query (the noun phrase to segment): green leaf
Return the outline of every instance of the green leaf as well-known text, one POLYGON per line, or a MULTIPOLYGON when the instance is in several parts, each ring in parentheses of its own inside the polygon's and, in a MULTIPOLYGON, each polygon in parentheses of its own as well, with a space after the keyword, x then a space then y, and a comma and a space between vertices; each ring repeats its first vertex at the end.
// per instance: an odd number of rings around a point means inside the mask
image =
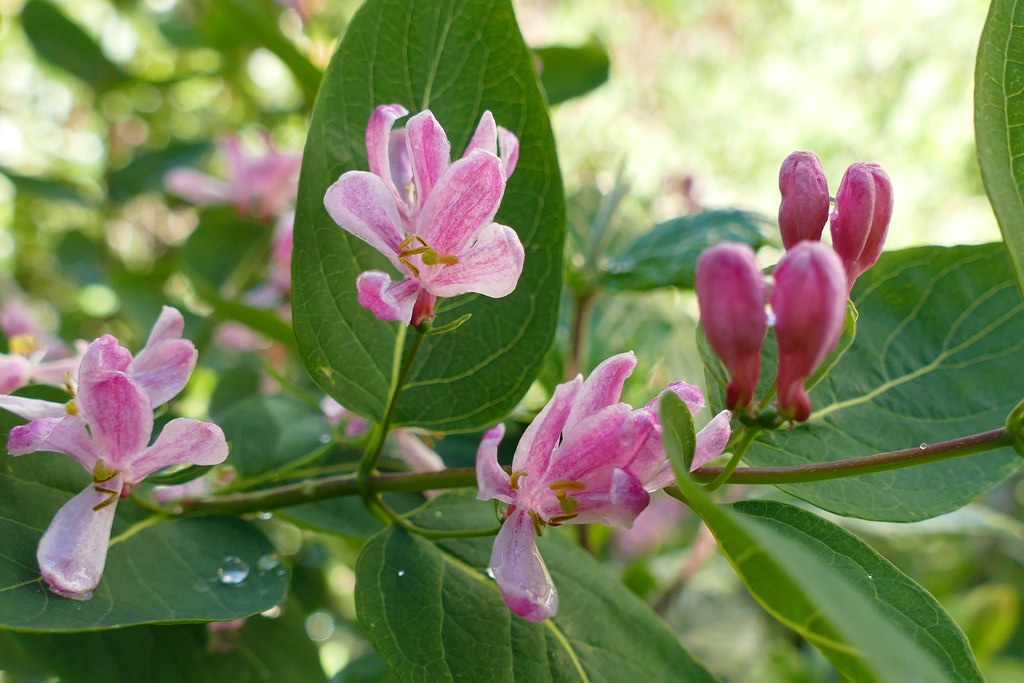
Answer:
MULTIPOLYGON (((67 683, 229 683, 235 681, 299 681, 303 683, 326 683, 316 645, 308 638, 304 629, 304 615, 296 604, 287 604, 276 620, 254 615, 235 631, 210 633, 205 625, 161 626, 146 626, 110 631, 69 634, 16 634, 14 640, 41 665, 67 683)), ((4 654, 0 652, 0 668, 4 667, 4 654)))
MULTIPOLYGON (((366 543, 357 563, 356 604, 360 620, 375 648, 400 681, 458 680, 539 682, 544 681, 663 681, 712 682, 717 680, 692 658, 665 624, 586 552, 553 531, 539 541, 539 546, 561 597, 558 615, 544 623, 532 623, 510 613, 495 584, 485 572, 493 541, 491 537, 434 543, 391 526, 366 543)), ((436 498, 413 518, 418 525, 447 529, 485 528, 494 524, 493 505, 474 500, 473 492, 458 492, 436 498)))
POLYGON ((595 41, 578 47, 562 46, 552 46, 534 49, 534 55, 538 58, 541 83, 546 94, 549 105, 555 105, 569 99, 583 95, 597 88, 608 79, 610 63, 608 53, 600 43, 595 41))
POLYGON ((46 590, 38 572, 35 556, 37 543, 58 508, 89 484, 90 477, 74 460, 59 454, 38 453, 0 461, 0 538, 4 538, 4 551, 0 559, 0 627, 31 631, 74 631, 110 628, 147 623, 237 619, 268 609, 282 601, 288 577, 283 568, 267 571, 257 570, 259 558, 275 552, 272 544, 250 523, 237 518, 216 516, 167 520, 154 517, 127 499, 119 503, 104 575, 91 600, 81 602, 59 597, 46 590), (220 569, 241 566, 230 558, 236 558, 250 569, 244 580, 234 585, 221 582, 220 569))
POLYGON ((141 152, 124 166, 110 173, 107 179, 108 191, 111 201, 125 201, 144 192, 164 192, 164 174, 173 168, 194 166, 214 146, 208 141, 187 142, 183 141, 173 141, 163 148, 141 152))
POLYGON ((981 38, 976 65, 974 103, 977 155, 985 187, 999 223, 1015 274, 1019 292, 1024 295, 1024 132, 1024 95, 1019 64, 1024 58, 1024 7, 1013 0, 992 0, 981 38))
POLYGON ((98 44, 75 23, 63 14, 57 7, 47 0, 29 0, 22 9, 21 22, 26 35, 39 55, 46 60, 79 78, 100 92, 107 90, 125 79, 125 75, 103 53, 98 44))
POLYGON ((703 251, 714 244, 727 241, 747 243, 756 250, 766 243, 764 228, 766 221, 755 214, 740 210, 728 209, 707 211, 692 215, 678 217, 661 223, 642 235, 621 254, 610 263, 600 279, 600 286, 613 291, 642 291, 669 286, 690 289, 694 287, 697 260, 703 251))
POLYGON ((323 209, 323 193, 345 170, 366 169, 365 126, 375 105, 398 102, 415 112, 429 107, 448 133, 454 154, 461 154, 484 110, 491 110, 497 122, 520 137, 521 153, 496 220, 517 230, 526 252, 525 267, 515 293, 500 300, 471 294, 438 303, 438 327, 471 312, 472 318, 453 332, 424 340, 395 414, 395 424, 414 424, 438 431, 468 431, 491 423, 511 410, 537 375, 556 328, 565 222, 562 188, 547 110, 538 87, 531 54, 521 38, 509 0, 422 2, 370 0, 355 15, 324 77, 304 153, 297 208, 293 260, 293 314, 296 338, 312 379, 347 408, 380 422, 389 394, 396 345, 404 338, 397 323, 382 322, 356 302, 355 282, 359 273, 372 268, 390 268, 384 256, 337 226, 323 209))
MULTIPOLYGON (((886 253, 858 282, 852 295, 859 315, 856 339, 831 371, 809 394, 814 412, 808 422, 760 435, 744 460, 757 466, 781 466, 831 461, 901 449, 946 440, 1001 427, 1021 396, 1019 383, 1011 381, 1024 365, 1024 310, 1001 244, 947 248, 929 247, 886 253)), ((916 521, 957 509, 992 488, 1020 467, 1020 458, 1010 448, 900 470, 822 482, 780 485, 780 489, 837 514, 885 521, 916 521)), ((762 364, 762 372, 774 376, 774 365, 762 364)))
POLYGON ((753 595, 772 616, 801 636, 825 655, 848 679, 862 683, 935 683, 981 680, 962 634, 931 597, 855 537, 809 514, 781 504, 750 505, 742 516, 714 503, 704 491, 689 478, 682 459, 682 442, 692 419, 682 400, 668 391, 658 404, 667 448, 683 497, 714 533, 719 546, 753 595), (883 602, 888 599, 897 601, 893 606, 883 602))

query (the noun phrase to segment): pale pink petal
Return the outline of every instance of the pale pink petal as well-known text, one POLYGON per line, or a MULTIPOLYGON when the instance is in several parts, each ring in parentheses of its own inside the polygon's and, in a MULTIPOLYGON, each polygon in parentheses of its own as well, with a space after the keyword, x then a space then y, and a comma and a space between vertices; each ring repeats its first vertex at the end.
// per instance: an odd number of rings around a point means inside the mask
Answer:
POLYGON ((396 269, 405 270, 398 257, 399 246, 405 238, 402 221, 396 201, 382 179, 370 173, 359 171, 349 171, 341 176, 327 191, 324 198, 324 205, 330 215, 341 228, 361 239, 388 257, 396 269))
POLYGON ((515 231, 506 226, 492 223, 479 233, 477 241, 468 251, 458 256, 458 263, 424 267, 420 280, 428 290, 437 296, 449 297, 469 292, 479 293, 494 298, 504 297, 514 291, 523 268, 525 256, 524 249, 515 231))
POLYGON ((497 499, 507 503, 512 503, 516 496, 516 491, 511 488, 509 476, 500 466, 498 460, 498 445, 504 436, 505 430, 504 424, 500 424, 485 433, 479 446, 476 458, 476 476, 479 489, 477 499, 484 500, 497 499))
POLYGON ((96 449, 107 466, 114 470, 124 470, 148 444, 153 426, 153 409, 147 394, 124 373, 115 371, 97 371, 81 378, 76 402, 83 418, 88 425, 96 449))
POLYGON ((508 179, 513 173, 517 165, 519 154, 519 141, 516 135, 505 128, 498 126, 498 139, 499 153, 505 178, 508 179))
POLYGON ((172 339, 163 342, 154 347, 147 346, 132 362, 129 367, 129 375, 149 397, 154 408, 165 403, 182 391, 188 382, 197 361, 198 353, 193 343, 184 339, 172 339))
POLYGON ((17 456, 40 451, 51 451, 66 454, 78 461, 87 471, 92 472, 99 458, 94 444, 81 419, 65 414, 61 417, 51 417, 36 419, 29 423, 12 428, 8 436, 7 448, 11 455, 17 456))
POLYGON ((76 376, 82 358, 77 356, 70 358, 41 362, 32 369, 31 376, 32 380, 39 383, 62 387, 66 385, 68 378, 76 376))
MULTIPOLYGON (((88 600, 99 583, 104 569, 117 498, 98 510, 93 508, 111 499, 108 494, 96 491, 91 484, 59 509, 40 541, 37 551, 37 559, 42 577, 55 593, 77 600, 88 600)), ((121 478, 117 477, 109 483, 111 489, 120 489, 121 478)))
POLYGON ((89 344, 82 358, 79 369, 79 380, 85 379, 90 373, 98 371, 102 372, 111 371, 127 371, 132 359, 131 353, 125 348, 121 346, 116 338, 109 334, 105 334, 89 344))
POLYGON ((575 397, 583 383, 582 377, 578 376, 571 381, 557 385, 552 397, 523 433, 517 446, 512 465, 513 470, 524 470, 536 479, 543 476, 547 469, 554 449, 559 442, 565 422, 571 410, 575 397))
POLYGON ((419 217, 419 227, 418 232, 439 255, 453 254, 460 257, 470 249, 479 231, 491 223, 500 204, 505 188, 505 182, 498 157, 480 150, 473 150, 466 156, 453 163, 439 179, 426 199, 419 217))
POLYGON ((444 130, 429 110, 425 110, 411 117, 405 127, 408 148, 412 164, 413 176, 417 193, 416 204, 422 207, 438 180, 450 164, 451 154, 451 146, 444 130))
POLYGON ((731 414, 728 410, 718 413, 696 436, 696 447, 692 465, 690 469, 692 471, 706 464, 723 453, 731 436, 731 414))
POLYGON ((666 462, 666 456, 662 438, 662 432, 657 413, 647 408, 634 410, 632 415, 634 424, 633 432, 635 441, 632 447, 633 455, 631 459, 623 465, 624 469, 632 474, 645 484, 645 488, 649 491, 656 490, 649 483, 651 479, 661 472, 666 462))
POLYGON ((35 420, 41 418, 60 418, 67 415, 66 404, 16 396, 0 395, 0 409, 6 410, 28 420, 35 420))
POLYGON ((176 308, 164 305, 149 334, 146 343, 137 355, 135 360, 146 355, 148 350, 165 341, 182 338, 185 325, 184 317, 176 308))
POLYGON ((231 202, 233 198, 230 187, 224 182, 191 168, 173 168, 164 175, 164 184, 169 192, 199 206, 211 205, 231 202))
POLYGON ((546 480, 562 480, 591 481, 609 477, 613 468, 622 466, 632 458, 629 448, 635 441, 631 408, 624 402, 607 407, 575 425, 571 437, 563 430, 563 441, 552 457, 545 476, 546 480))
MULTIPOLYGON (((629 528, 635 519, 647 506, 650 500, 650 495, 639 480, 631 474, 617 468, 612 471, 608 485, 604 488, 588 488, 578 492, 568 492, 576 499, 578 506, 575 511, 577 516, 565 523, 574 524, 600 523, 609 526, 629 528)), ((562 513, 561 506, 556 505, 546 505, 542 513, 545 518, 562 513)))
POLYGON ((409 324, 420 289, 420 282, 414 278, 407 278, 395 284, 387 274, 380 271, 371 270, 360 274, 357 280, 357 296, 359 304, 370 310, 381 320, 397 320, 409 324))
POLYGON ((525 509, 518 509, 509 516, 496 537, 490 561, 490 568, 506 604, 512 612, 530 621, 537 622, 543 621, 555 614, 558 608, 558 596, 553 582, 536 545, 532 520, 525 509))
POLYGON ((569 440, 574 426, 604 408, 619 402, 624 384, 636 366, 637 361, 634 352, 628 351, 611 357, 601 362, 589 375, 584 382, 581 390, 575 398, 573 408, 563 430, 569 440))
POLYGON ((228 445, 221 429, 215 424, 188 418, 178 418, 167 423, 153 445, 135 457, 126 469, 125 479, 128 483, 137 484, 150 474, 165 467, 182 464, 213 465, 223 462, 228 454, 228 445))
POLYGON ((28 384, 32 371, 32 365, 25 356, 14 354, 0 354, 0 394, 7 394, 28 384))
POLYGON ((686 405, 691 415, 695 416, 699 411, 705 407, 706 403, 702 390, 698 386, 686 383, 687 382, 677 381, 670 384, 646 405, 647 408, 656 411, 658 410, 658 404, 662 395, 668 391, 675 393, 686 405))
POLYGON ((399 198, 398 190, 391 175, 389 148, 391 141, 391 131, 396 120, 408 114, 408 110, 399 104, 379 105, 371 115, 367 125, 366 142, 370 172, 389 182, 395 198, 399 198))
POLYGON ((410 429, 398 428, 393 433, 396 445, 403 459, 413 472, 433 472, 445 469, 445 464, 439 455, 425 444, 423 440, 410 429))
POLYGON ((475 131, 463 154, 463 158, 475 149, 479 149, 497 155, 498 151, 497 142, 497 129, 494 118, 492 113, 488 110, 483 113, 475 131))

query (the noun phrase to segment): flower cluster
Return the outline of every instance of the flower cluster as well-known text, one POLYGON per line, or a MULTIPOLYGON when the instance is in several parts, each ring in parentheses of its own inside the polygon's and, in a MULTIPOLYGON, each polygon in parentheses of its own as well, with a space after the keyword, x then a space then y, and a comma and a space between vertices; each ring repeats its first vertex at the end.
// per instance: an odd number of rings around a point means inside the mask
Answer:
POLYGON ((323 204, 338 225, 383 253, 405 278, 394 282, 387 273, 372 269, 361 274, 357 281, 358 301, 382 320, 397 320, 415 326, 432 317, 436 298, 474 292, 498 299, 513 292, 524 265, 525 252, 515 230, 493 221, 504 194, 505 185, 518 160, 518 139, 510 132, 496 125, 491 112, 485 112, 461 159, 451 162, 451 146, 445 132, 429 110, 411 116, 403 129, 393 130, 395 122, 409 112, 399 104, 377 106, 367 125, 366 141, 370 171, 346 171, 326 192, 323 204))
POLYGON ((53 451, 70 455, 92 475, 92 482, 58 511, 40 541, 36 554, 42 577, 55 593, 77 599, 89 599, 102 576, 117 501, 156 470, 179 464, 213 465, 224 461, 229 450, 222 431, 215 425, 184 417, 169 421, 151 446, 155 409, 182 391, 196 363, 196 349, 190 341, 182 339, 184 321, 179 311, 165 306, 142 350, 135 357, 112 336, 106 334, 90 344, 82 357, 75 396, 67 405, 13 396, 0 396, 0 407, 32 420, 11 430, 6 448, 15 457, 38 451, 53 451))
POLYGON ((787 252, 774 270, 770 289, 756 262, 752 248, 742 244, 723 243, 707 250, 698 261, 696 285, 705 336, 730 373, 726 404, 731 410, 746 411, 752 404, 760 368, 761 347, 769 324, 773 324, 778 345, 777 393, 780 416, 802 422, 812 414, 804 383, 837 345, 843 327, 848 296, 857 277, 876 262, 881 253, 892 212, 893 196, 890 178, 876 163, 862 162, 851 165, 842 179, 831 215, 827 181, 820 160, 812 152, 800 151, 792 153, 781 166, 779 184, 782 199, 779 211, 780 232, 787 252), (826 221, 830 222, 833 250, 819 242, 826 221))
MULTIPOLYGON (((545 525, 599 523, 628 528, 649 503, 650 493, 676 481, 663 446, 655 399, 639 410, 619 401, 624 383, 637 363, 632 352, 614 356, 599 364, 585 381, 580 376, 555 388, 553 396, 520 438, 509 475, 498 465, 497 448, 505 432, 502 424, 485 433, 477 454, 476 468, 480 500, 496 499, 508 504, 507 518, 496 537, 489 567, 510 610, 531 621, 542 621, 554 615, 558 606, 557 592, 535 543, 545 525)), ((731 434, 728 411, 722 411, 698 435, 693 467, 697 468, 723 452, 731 434)), ((679 381, 666 388, 680 396, 694 414, 705 404, 699 388, 679 381)))

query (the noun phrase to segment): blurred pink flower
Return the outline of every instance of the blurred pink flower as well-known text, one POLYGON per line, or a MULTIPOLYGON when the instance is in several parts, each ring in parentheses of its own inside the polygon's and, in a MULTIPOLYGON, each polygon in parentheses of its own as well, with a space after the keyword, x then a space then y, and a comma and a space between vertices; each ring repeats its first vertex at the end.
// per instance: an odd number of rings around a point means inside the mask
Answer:
POLYGON ((522 271, 525 253, 517 234, 512 228, 493 222, 504 193, 506 182, 518 160, 518 140, 511 132, 496 126, 491 112, 485 112, 462 158, 451 163, 451 147, 445 132, 429 110, 411 116, 404 129, 392 130, 395 121, 409 112, 399 104, 378 106, 369 119, 366 139, 370 171, 347 171, 327 190, 323 204, 340 227, 382 252, 405 278, 395 282, 385 271, 366 271, 357 278, 358 301, 382 320, 397 320, 415 326, 432 317, 436 298, 473 292, 496 298, 512 293, 522 271))
POLYGON ((31 310, 19 295, 6 296, 0 309, 0 328, 7 337, 9 354, 0 353, 0 394, 7 394, 32 382, 61 387, 73 381, 84 349, 84 342, 77 346, 72 356, 67 344, 42 328, 31 310))
POLYGON ((263 132, 263 151, 251 157, 242 150, 240 139, 233 135, 225 137, 219 146, 227 164, 228 180, 223 181, 191 168, 173 168, 164 176, 164 184, 170 192, 198 205, 233 204, 237 213, 242 216, 253 216, 261 220, 266 220, 289 209, 293 203, 296 195, 301 155, 279 153, 269 133, 263 132))

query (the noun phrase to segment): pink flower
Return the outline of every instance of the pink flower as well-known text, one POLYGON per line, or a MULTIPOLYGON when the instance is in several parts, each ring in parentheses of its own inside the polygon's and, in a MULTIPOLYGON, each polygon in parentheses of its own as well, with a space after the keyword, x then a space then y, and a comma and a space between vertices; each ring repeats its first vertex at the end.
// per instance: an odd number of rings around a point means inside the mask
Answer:
POLYGON ((34 412, 44 415, 10 431, 7 448, 14 456, 40 451, 54 451, 70 455, 92 474, 93 482, 58 511, 40 542, 36 556, 44 579, 56 593, 77 599, 89 599, 102 574, 117 500, 154 471, 176 464, 216 465, 225 459, 229 448, 218 426, 183 417, 169 421, 152 445, 153 409, 176 395, 186 383, 196 360, 193 344, 180 338, 182 318, 176 310, 165 307, 142 351, 135 357, 108 334, 90 344, 81 362, 76 398, 65 405, 57 404, 5 407, 21 415, 34 412))
POLYGON ((511 132, 496 126, 492 114, 485 112, 461 159, 450 162, 451 147, 446 134, 429 110, 410 117, 404 129, 392 130, 395 121, 409 112, 402 106, 395 104, 377 106, 368 123, 366 138, 370 172, 348 171, 325 192, 324 205, 338 225, 383 253, 405 278, 394 282, 389 274, 375 270, 363 272, 357 280, 358 301, 381 319, 416 325, 433 316, 435 299, 473 292, 497 298, 513 292, 523 268, 525 253, 514 229, 492 222, 504 194, 506 181, 518 160, 518 140, 511 132))
POLYGON ((263 152, 253 157, 244 153, 238 136, 228 136, 221 141, 220 148, 227 163, 229 178, 226 182, 190 168, 176 168, 169 171, 164 178, 165 185, 170 192, 200 206, 232 203, 240 216, 253 216, 262 221, 287 210, 293 204, 296 194, 301 155, 281 154, 274 145, 269 133, 263 132, 264 147, 263 152))
POLYGON ((761 271, 757 265, 754 252, 748 245, 737 243, 722 243, 707 249, 698 260, 695 286, 701 314, 701 325, 709 344, 725 365, 731 377, 727 390, 726 406, 735 411, 745 411, 752 402, 760 369, 761 349, 767 328, 766 287, 761 271))
MULTIPOLYGON (((630 352, 612 357, 597 366, 585 382, 581 376, 556 388, 554 395, 520 439, 513 460, 511 477, 498 465, 497 448, 505 430, 502 424, 484 434, 477 456, 476 468, 480 500, 495 498, 509 504, 507 518, 495 540, 489 565, 509 609, 530 621, 542 621, 557 613, 558 595, 534 540, 546 525, 598 523, 628 528, 650 500, 649 492, 670 484, 675 480, 663 447, 655 400, 639 410, 619 401, 624 382, 636 365, 636 357, 630 352)), ((729 438, 729 413, 723 411, 698 436, 696 467, 721 453, 729 438)), ((679 394, 694 412, 704 403, 699 388, 678 382, 665 389, 679 394)))
POLYGON ((807 421, 811 412, 811 405, 804 386, 806 380, 836 346, 843 329, 846 311, 846 280, 840 260, 832 250, 817 242, 803 242, 787 252, 774 271, 775 282, 769 299, 775 316, 775 332, 779 350, 777 384, 780 415, 799 421, 807 421))
POLYGON ((893 189, 889 175, 875 162, 859 162, 850 166, 845 173, 838 190, 830 224, 833 248, 841 259, 848 280, 847 293, 851 290, 856 279, 876 262, 883 249, 893 209, 893 189))
POLYGON ((830 201, 827 180, 819 158, 811 151, 796 151, 789 155, 782 164, 779 176, 779 186, 782 197, 778 215, 778 220, 784 246, 789 249, 804 240, 819 241, 825 224, 828 219, 830 201))
POLYGON ((82 347, 70 357, 67 345, 41 328, 31 311, 18 296, 9 296, 4 301, 0 313, 0 328, 8 338, 9 353, 0 355, 0 394, 7 394, 32 382, 56 386, 65 386, 68 381, 73 380, 81 357, 82 347))

